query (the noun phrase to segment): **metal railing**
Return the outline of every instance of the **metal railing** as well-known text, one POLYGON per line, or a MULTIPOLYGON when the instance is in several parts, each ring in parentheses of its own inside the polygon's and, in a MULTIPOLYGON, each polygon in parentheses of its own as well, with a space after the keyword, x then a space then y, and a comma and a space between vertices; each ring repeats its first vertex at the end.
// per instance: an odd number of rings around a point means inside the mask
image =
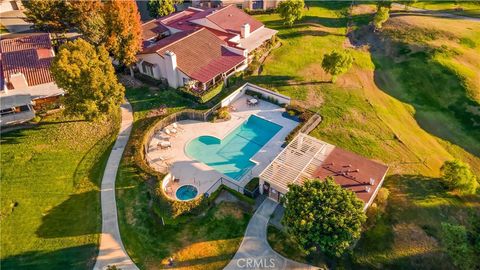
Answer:
POLYGON ((210 195, 215 191, 222 185, 223 185, 242 194, 244 193, 244 188, 228 179, 223 177, 221 177, 211 185, 204 193, 210 195))

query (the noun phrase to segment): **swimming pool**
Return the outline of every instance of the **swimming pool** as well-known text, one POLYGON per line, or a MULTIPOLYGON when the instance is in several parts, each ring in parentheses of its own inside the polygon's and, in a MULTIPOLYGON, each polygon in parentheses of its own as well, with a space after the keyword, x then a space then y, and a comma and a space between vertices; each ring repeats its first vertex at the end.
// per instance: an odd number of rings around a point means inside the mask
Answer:
POLYGON ((177 189, 176 194, 177 199, 180 200, 184 201, 192 199, 196 197, 198 193, 198 189, 195 186, 191 185, 183 185, 177 189))
POLYGON ((201 136, 194 139, 187 145, 186 150, 187 155, 194 159, 202 162, 216 170, 235 180, 240 180, 245 173, 255 166, 255 163, 250 160, 282 127, 279 125, 256 116, 252 115, 238 127, 229 133, 223 140, 210 136, 201 136))

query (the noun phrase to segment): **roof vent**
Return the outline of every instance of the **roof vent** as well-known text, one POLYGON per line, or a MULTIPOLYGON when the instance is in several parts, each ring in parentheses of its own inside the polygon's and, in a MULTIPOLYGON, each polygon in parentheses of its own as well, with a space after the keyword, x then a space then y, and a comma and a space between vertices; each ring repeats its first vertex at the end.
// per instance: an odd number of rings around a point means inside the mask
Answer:
POLYGON ((365 191, 368 193, 370 193, 371 188, 369 187, 371 186, 365 186, 365 191))
POLYGON ((375 186, 375 179, 374 178, 370 178, 369 184, 373 186, 374 184, 375 186))

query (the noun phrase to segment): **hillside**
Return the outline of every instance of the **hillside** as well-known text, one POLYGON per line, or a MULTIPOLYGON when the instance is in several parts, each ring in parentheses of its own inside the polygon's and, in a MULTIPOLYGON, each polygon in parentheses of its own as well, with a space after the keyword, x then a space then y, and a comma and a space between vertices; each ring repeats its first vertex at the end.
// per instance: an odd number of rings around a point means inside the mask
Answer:
POLYGON ((393 16, 380 33, 373 33, 366 25, 371 19, 372 6, 357 6, 350 20, 346 18, 348 3, 322 2, 311 4, 302 21, 290 28, 284 26, 278 15, 261 15, 257 17, 269 27, 277 29, 283 46, 275 50, 263 64, 260 75, 248 79, 293 97, 297 104, 318 112, 324 117, 324 122, 311 134, 324 140, 388 164, 390 169, 385 185, 391 192, 387 214, 382 217, 374 228, 366 232, 354 254, 354 262, 359 267, 378 267, 382 265, 409 268, 431 265, 433 259, 439 260, 447 267, 451 266, 449 260, 443 252, 439 236, 440 222, 452 222, 468 225, 467 213, 472 210, 480 213, 478 196, 471 198, 462 198, 446 192, 439 181, 439 168, 445 160, 457 158, 469 163, 480 175, 480 144, 478 88, 479 61, 480 29, 474 22, 467 22, 424 16, 393 16), (329 83, 330 79, 321 68, 322 55, 342 46, 354 55, 355 65, 347 74, 340 76, 335 84, 329 83), (346 38, 348 21, 354 24, 352 33, 346 38), (441 25, 443 30, 436 29, 435 25, 441 25))

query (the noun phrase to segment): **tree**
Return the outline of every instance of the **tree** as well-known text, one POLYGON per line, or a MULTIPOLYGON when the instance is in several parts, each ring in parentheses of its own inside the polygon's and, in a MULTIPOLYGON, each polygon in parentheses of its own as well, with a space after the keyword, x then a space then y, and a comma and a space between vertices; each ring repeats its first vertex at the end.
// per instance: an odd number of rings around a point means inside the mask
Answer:
POLYGON ((470 246, 468 241, 467 232, 465 226, 459 225, 455 225, 441 222, 441 238, 444 245, 445 249, 448 254, 452 259, 453 264, 461 269, 475 269, 475 260, 472 260, 473 255, 473 250, 470 246))
POLYGON ((456 190, 463 194, 475 194, 478 185, 477 178, 472 171, 469 165, 462 162, 458 160, 454 160, 445 162, 440 169, 441 171, 442 177, 448 187, 452 190, 456 190))
POLYGON ((284 24, 291 26, 297 21, 300 20, 303 16, 304 5, 304 1, 302 0, 288 0, 280 2, 277 9, 279 13, 281 18, 284 20, 284 24))
POLYGON ((289 190, 285 195, 286 207, 282 223, 287 226, 287 231, 294 237, 306 253, 312 251, 319 250, 331 256, 340 256, 352 243, 352 242, 360 237, 362 226, 366 219, 365 213, 363 211, 363 202, 359 200, 353 192, 338 185, 330 177, 324 181, 316 180, 309 180, 300 185, 290 185, 289 190))
POLYGON ((389 7, 381 6, 379 6, 373 20, 373 25, 374 23, 375 30, 381 29, 384 23, 389 19, 389 15, 390 9, 389 7))
POLYGON ((348 51, 340 51, 334 50, 329 54, 325 55, 322 61, 322 68, 328 73, 332 76, 332 82, 335 82, 337 76, 346 73, 351 67, 353 62, 353 58, 348 51))
POLYGON ((112 0, 105 3, 105 21, 108 22, 106 26, 106 47, 113 57, 120 62, 120 63, 129 67, 136 62, 136 54, 141 50, 142 34, 140 15, 137 8, 136 2, 133 0, 112 0))
POLYGON ((149 11, 151 17, 155 17, 154 18, 166 16, 174 12, 175 10, 174 4, 175 4, 173 0, 149 0, 147 7, 149 11))
POLYGON ((73 19, 72 9, 68 2, 63 0, 31 0, 27 1, 21 1, 25 9, 25 21, 32 23, 34 29, 50 33, 63 33, 69 30, 72 25, 72 17, 73 19))
POLYGON ((82 35, 83 38, 89 42, 97 46, 105 42, 106 36, 105 28, 106 26, 104 15, 104 7, 103 3, 99 0, 80 1, 74 0, 69 0, 73 10, 73 21, 74 25, 82 35))
POLYGON ((104 114, 115 112, 120 104, 123 100, 124 91, 124 87, 118 83, 112 64, 107 51, 103 46, 95 47, 82 39, 78 39, 73 42, 68 42, 62 45, 51 66, 51 72, 57 85, 65 90, 67 94, 64 101, 66 114, 78 116, 81 115, 88 120, 93 120, 102 119, 104 114))

